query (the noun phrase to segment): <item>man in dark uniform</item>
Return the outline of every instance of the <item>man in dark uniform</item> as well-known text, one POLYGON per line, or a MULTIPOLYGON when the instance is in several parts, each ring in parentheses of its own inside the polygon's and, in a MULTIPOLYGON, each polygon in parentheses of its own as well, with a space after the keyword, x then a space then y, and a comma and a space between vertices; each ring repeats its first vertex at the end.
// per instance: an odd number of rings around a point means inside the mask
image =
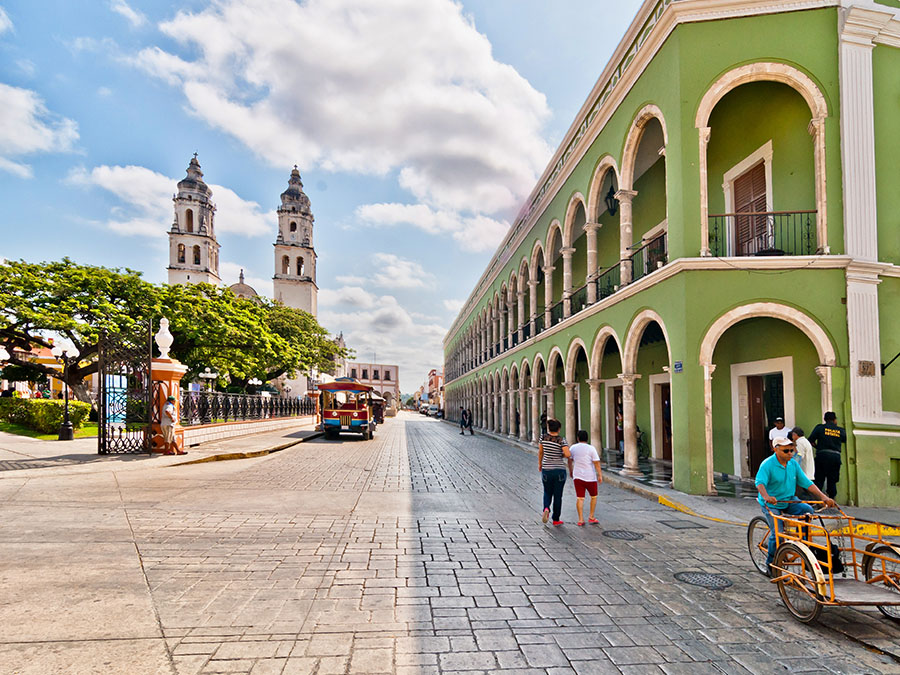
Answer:
POLYGON ((816 426, 808 438, 811 444, 816 448, 815 463, 815 485, 830 497, 835 498, 842 460, 841 455, 841 445, 846 442, 846 430, 836 424, 836 414, 830 410, 824 414, 824 423, 816 426))

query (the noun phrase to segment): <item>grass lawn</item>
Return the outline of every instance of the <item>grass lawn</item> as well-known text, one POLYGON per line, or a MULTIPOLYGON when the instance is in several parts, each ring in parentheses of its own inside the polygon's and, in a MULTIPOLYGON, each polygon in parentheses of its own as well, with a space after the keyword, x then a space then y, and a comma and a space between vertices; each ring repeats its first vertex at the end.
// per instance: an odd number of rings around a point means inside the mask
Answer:
MULTIPOLYGON (((0 431, 13 434, 31 437, 42 440, 56 440, 59 433, 45 434, 16 424, 5 422, 0 422, 0 431)), ((80 429, 75 430, 75 438, 94 437, 98 436, 98 426, 96 422, 85 422, 80 429)))

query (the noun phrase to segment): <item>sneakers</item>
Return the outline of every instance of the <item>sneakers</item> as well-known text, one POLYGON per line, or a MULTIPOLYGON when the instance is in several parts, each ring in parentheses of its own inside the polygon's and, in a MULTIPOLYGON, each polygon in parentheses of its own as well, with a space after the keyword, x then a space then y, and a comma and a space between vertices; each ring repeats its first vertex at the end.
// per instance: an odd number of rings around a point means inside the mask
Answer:
POLYGON ((544 509, 542 516, 542 521, 543 523, 547 523, 549 519, 550 515, 550 513, 549 509, 544 509))

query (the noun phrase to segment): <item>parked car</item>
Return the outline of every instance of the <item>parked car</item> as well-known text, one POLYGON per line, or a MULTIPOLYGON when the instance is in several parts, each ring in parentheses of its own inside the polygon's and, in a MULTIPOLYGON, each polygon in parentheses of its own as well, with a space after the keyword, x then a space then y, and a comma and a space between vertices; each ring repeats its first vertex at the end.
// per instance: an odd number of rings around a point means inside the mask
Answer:
POLYGON ((427 415, 431 417, 437 417, 439 412, 439 406, 435 404, 431 404, 433 405, 428 406, 427 415))

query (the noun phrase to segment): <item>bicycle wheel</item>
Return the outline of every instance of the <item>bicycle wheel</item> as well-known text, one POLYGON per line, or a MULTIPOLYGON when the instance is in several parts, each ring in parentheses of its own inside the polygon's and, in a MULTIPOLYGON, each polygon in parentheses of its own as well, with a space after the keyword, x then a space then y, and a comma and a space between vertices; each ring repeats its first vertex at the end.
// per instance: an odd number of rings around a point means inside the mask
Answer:
POLYGON ((804 551, 792 543, 785 543, 778 547, 773 565, 776 569, 775 574, 782 577, 777 582, 779 593, 786 608, 796 619, 804 623, 810 623, 816 620, 821 612, 822 606, 817 600, 816 576, 813 570, 813 562, 804 551))
MULTIPOLYGON (((883 584, 891 588, 895 587, 888 583, 887 579, 891 579, 896 584, 900 584, 900 562, 897 562, 897 552, 889 546, 878 546, 871 553, 885 556, 893 560, 885 560, 866 555, 864 563, 864 574, 867 581, 876 578, 881 578, 883 584)), ((896 620, 900 620, 900 606, 892 605, 879 605, 878 609, 887 617, 896 620)))
POLYGON ((763 574, 767 574, 767 568, 766 561, 768 552, 767 543, 770 532, 767 520, 761 516, 757 516, 750 520, 747 530, 747 542, 751 560, 758 571, 763 574))

